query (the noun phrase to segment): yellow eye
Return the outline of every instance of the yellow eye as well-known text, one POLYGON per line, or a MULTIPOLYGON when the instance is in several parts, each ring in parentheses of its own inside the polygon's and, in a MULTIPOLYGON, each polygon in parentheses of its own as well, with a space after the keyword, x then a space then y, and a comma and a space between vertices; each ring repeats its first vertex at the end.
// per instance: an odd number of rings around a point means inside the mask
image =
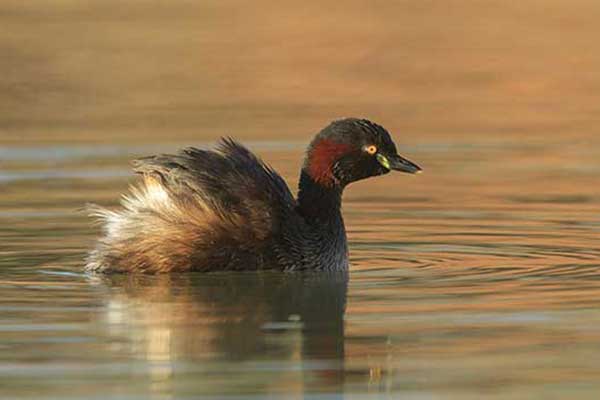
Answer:
POLYGON ((365 146, 365 150, 368 154, 373 155, 377 152, 377 147, 374 145, 370 145, 366 147, 365 146))

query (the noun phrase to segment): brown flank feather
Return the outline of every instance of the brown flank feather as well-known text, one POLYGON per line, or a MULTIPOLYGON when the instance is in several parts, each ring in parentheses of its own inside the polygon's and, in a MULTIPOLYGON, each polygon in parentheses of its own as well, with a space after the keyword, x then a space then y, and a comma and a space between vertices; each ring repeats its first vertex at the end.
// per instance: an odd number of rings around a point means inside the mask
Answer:
POLYGON ((130 194, 123 197, 120 210, 114 211, 91 205, 88 212, 103 223, 104 236, 88 257, 86 270, 92 272, 134 272, 157 273, 195 270, 202 271, 217 269, 252 269, 260 264, 256 252, 244 248, 244 243, 252 243, 256 249, 278 230, 280 212, 295 207, 295 201, 286 186, 278 187, 280 177, 247 150, 233 141, 224 140, 217 151, 206 151, 190 148, 172 156, 167 155, 145 158, 135 162, 135 171, 143 175, 140 185, 130 187, 130 194))

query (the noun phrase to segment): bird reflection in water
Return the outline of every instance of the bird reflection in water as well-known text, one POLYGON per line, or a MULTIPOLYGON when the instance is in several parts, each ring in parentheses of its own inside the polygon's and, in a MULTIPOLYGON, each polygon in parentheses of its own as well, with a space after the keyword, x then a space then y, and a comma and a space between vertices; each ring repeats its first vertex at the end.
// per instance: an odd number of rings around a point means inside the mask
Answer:
POLYGON ((97 278, 110 293, 105 316, 116 351, 149 363, 150 391, 154 393, 172 392, 179 383, 179 374, 198 374, 196 392, 217 394, 224 389, 235 394, 237 385, 248 385, 261 390, 295 390, 300 393, 311 388, 341 392, 344 378, 344 317, 348 279, 347 271, 321 273, 226 273, 171 275, 116 275, 97 278), (201 370, 186 371, 185 365, 203 365, 201 370), (194 364, 186 363, 193 360, 203 362, 194 364), (221 372, 225 375, 215 377, 221 372))

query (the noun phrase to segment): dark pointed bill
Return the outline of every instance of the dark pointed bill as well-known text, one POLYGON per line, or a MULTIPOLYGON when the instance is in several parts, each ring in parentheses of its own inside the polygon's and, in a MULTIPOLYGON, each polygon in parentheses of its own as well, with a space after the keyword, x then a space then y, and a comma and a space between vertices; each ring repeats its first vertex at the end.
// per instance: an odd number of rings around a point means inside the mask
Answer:
POLYGON ((377 159, 379 163, 387 169, 399 171, 414 174, 419 173, 423 170, 419 166, 412 162, 398 155, 389 155, 377 154, 377 159))

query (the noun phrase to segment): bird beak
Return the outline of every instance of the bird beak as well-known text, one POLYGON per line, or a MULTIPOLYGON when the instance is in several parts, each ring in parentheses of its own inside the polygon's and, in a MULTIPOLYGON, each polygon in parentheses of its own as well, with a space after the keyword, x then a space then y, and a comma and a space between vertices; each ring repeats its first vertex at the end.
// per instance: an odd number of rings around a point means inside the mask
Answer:
POLYGON ((384 167, 390 170, 394 170, 412 174, 420 173, 422 170, 419 166, 408 160, 398 155, 391 155, 386 156, 382 154, 378 153, 376 157, 378 162, 384 167))

